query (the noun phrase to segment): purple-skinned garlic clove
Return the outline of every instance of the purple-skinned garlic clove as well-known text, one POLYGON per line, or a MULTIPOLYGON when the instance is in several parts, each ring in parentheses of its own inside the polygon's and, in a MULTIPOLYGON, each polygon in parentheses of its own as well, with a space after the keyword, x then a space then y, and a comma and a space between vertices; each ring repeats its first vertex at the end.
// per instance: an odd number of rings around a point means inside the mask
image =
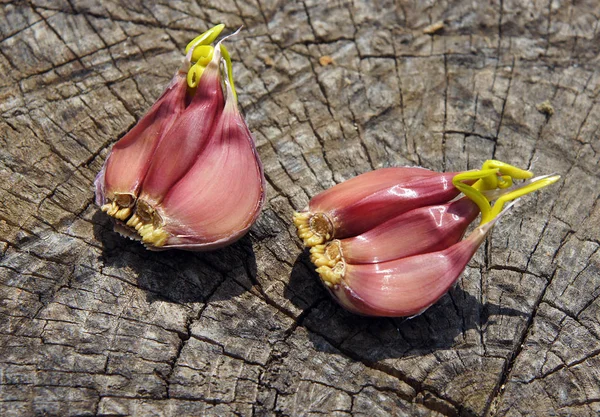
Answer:
POLYGON ((140 191, 141 185, 148 171, 154 154, 160 142, 185 107, 187 86, 186 79, 187 69, 185 65, 174 77, 165 91, 148 112, 125 136, 114 145, 102 169, 95 182, 97 203, 108 214, 120 220, 125 220, 130 216, 140 191))
POLYGON ((139 198, 138 210, 128 225, 134 227, 138 224, 138 220, 143 223, 150 214, 144 209, 158 205, 169 191, 188 171, 202 152, 209 140, 213 129, 224 107, 224 98, 221 87, 222 81, 220 66, 221 58, 221 52, 216 47, 212 59, 204 71, 202 75, 196 91, 189 105, 177 119, 170 130, 166 134, 166 140, 162 141, 156 150, 147 174, 144 180, 139 198))
MULTIPOLYGON (((318 195, 311 200, 307 211, 294 214, 294 221, 300 237, 306 246, 313 246, 324 243, 334 238, 340 239, 358 235, 394 217, 413 209, 424 206, 448 202, 461 192, 452 185, 452 179, 457 173, 439 173, 416 168, 396 168, 396 170, 406 170, 406 174, 395 180, 380 182, 375 174, 381 169, 355 178, 359 192, 351 193, 351 187, 346 188, 335 186, 324 192, 328 194, 326 199, 318 195), (368 175, 363 184, 358 179, 368 175), (337 189, 344 190, 338 194, 337 189), (374 186, 368 185, 375 182, 374 186)), ((339 186, 345 186, 344 182, 339 186)))
POLYGON ((467 197, 445 204, 420 207, 409 211, 393 218, 357 236, 340 240, 336 239, 326 244, 311 247, 311 260, 317 266, 327 265, 332 266, 342 260, 351 264, 374 263, 383 262, 420 253, 437 251, 445 249, 461 240, 467 228, 476 218, 479 214, 479 207, 467 197))
POLYGON ((337 301, 348 310, 362 315, 396 317, 417 315, 429 307, 445 294, 454 284, 495 223, 495 220, 477 228, 465 239, 442 251, 426 253, 381 263, 365 264, 350 264, 340 261, 334 267, 324 266, 317 268, 323 282, 337 301))
POLYGON ((367 172, 340 183, 318 194, 311 199, 309 206, 310 210, 317 210, 325 212, 334 209, 343 201, 347 199, 360 199, 368 196, 382 189, 402 183, 420 178, 429 177, 437 174, 436 172, 420 167, 390 167, 367 172))

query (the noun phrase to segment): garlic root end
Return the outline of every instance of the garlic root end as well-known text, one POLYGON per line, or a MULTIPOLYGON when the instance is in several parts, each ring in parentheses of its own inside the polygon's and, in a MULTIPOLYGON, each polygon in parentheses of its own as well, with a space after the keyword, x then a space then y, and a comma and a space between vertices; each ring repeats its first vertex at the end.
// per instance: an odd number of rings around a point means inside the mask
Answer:
POLYGON ((328 287, 332 287, 340 284, 345 272, 345 264, 342 262, 338 262, 334 267, 330 267, 325 265, 317 268, 316 271, 320 276, 324 284, 328 287))
POLYGON ((295 212, 293 216, 293 221, 297 229, 297 236, 304 241, 305 246, 312 247, 322 244, 330 240, 333 236, 333 224, 329 217, 325 213, 295 212))

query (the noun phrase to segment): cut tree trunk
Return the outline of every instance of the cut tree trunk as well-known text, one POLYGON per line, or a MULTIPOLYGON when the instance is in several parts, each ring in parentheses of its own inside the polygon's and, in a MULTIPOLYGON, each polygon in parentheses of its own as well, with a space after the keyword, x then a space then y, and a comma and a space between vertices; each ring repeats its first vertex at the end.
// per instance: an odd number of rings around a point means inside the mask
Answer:
POLYGON ((593 0, 571 2, 520 0, 465 1, 299 1, 119 2, 31 0, 0 5, 0 293, 0 412, 1 416, 300 415, 356 416, 423 415, 457 416, 596 415, 600 412, 600 144, 599 3, 593 0), (526 198, 503 219, 452 291, 419 317, 410 320, 362 318, 344 311, 325 293, 295 233, 290 217, 318 192, 356 175, 379 167, 417 165, 445 172, 476 168, 491 157, 544 174, 559 173, 563 179, 553 187, 526 198), (266 208, 248 236, 229 248, 209 253, 152 252, 112 231, 111 221, 94 203, 92 184, 113 143, 135 124, 161 92, 181 62, 186 41, 221 21, 231 30, 243 25, 242 33, 229 41, 240 100, 263 162, 268 183, 266 208))

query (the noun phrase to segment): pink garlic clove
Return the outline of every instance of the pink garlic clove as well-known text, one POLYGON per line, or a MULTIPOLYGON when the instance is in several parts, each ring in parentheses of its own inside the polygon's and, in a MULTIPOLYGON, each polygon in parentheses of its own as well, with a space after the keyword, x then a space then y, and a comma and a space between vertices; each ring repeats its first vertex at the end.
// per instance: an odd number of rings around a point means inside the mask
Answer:
POLYGON ((206 44, 212 42, 223 29, 224 25, 217 25, 199 36, 188 46, 187 55, 181 67, 165 91, 148 112, 122 139, 115 144, 95 182, 96 192, 96 201, 106 213, 124 222, 131 214, 140 192, 142 183, 146 178, 151 166, 154 156, 164 137, 186 107, 188 100, 186 79, 190 72, 192 56, 200 57, 195 48, 199 46, 205 54, 214 48, 206 44))
POLYGON ((102 169, 95 182, 97 202, 106 213, 120 220, 125 220, 130 216, 144 179, 148 171, 154 153, 161 140, 185 107, 186 92, 187 88, 185 66, 176 74, 167 88, 143 118, 120 140, 113 147, 102 169))
POLYGON ((335 240, 323 245, 318 245, 311 248, 311 260, 317 266, 327 265, 333 266, 341 260, 351 264, 374 263, 382 262, 427 252, 432 252, 445 249, 457 242, 462 238, 467 228, 479 214, 479 208, 474 202, 467 198, 463 198, 446 204, 421 207, 404 213, 389 220, 358 236, 339 240, 335 240))
POLYGON ((325 212, 335 209, 341 202, 347 199, 360 199, 380 190, 401 183, 419 178, 432 176, 438 173, 421 167, 392 167, 390 168, 384 168, 364 173, 334 186, 318 194, 311 199, 309 205, 309 210, 325 212))
POLYGON ((215 48, 212 59, 202 74, 196 91, 189 105, 177 119, 160 144, 152 158, 151 164, 142 186, 142 190, 139 197, 144 203, 152 206, 160 203, 169 190, 185 175, 208 142, 212 130, 224 106, 224 100, 221 86, 222 80, 220 69, 221 55, 219 49, 215 48))
POLYGON ((363 315, 392 317, 413 316, 422 312, 444 295, 454 284, 495 223, 495 220, 478 227, 465 239, 441 251, 426 253, 381 263, 367 264, 350 264, 340 261, 334 267, 324 266, 317 268, 322 280, 336 300, 346 309, 363 315))
MULTIPOLYGON (((436 173, 413 176, 415 168, 404 168, 409 170, 406 176, 399 181, 387 184, 383 187, 377 186, 364 192, 360 192, 354 195, 346 190, 340 193, 337 199, 334 198, 337 185, 326 191, 330 194, 327 199, 328 204, 314 205, 311 200, 309 204, 309 211, 294 214, 294 222, 298 230, 298 236, 303 239, 306 246, 312 246, 323 243, 333 238, 344 238, 358 235, 394 217, 413 209, 428 205, 445 203, 457 196, 461 192, 452 185, 452 179, 457 173, 436 173)), ((375 181, 376 176, 372 174, 370 181, 375 181)), ((319 202, 319 195, 314 198, 319 202)))

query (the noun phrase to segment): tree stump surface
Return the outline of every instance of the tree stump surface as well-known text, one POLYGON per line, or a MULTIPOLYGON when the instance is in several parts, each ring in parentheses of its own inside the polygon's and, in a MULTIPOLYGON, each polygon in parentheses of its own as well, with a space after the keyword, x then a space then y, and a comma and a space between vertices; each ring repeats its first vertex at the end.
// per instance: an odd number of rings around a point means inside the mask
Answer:
POLYGON ((519 0, 465 1, 237 1, 178 2, 30 0, 0 5, 0 275, 1 279, 0 408, 1 416, 188 416, 192 415, 371 416, 586 416, 600 413, 600 181, 599 30, 600 6, 593 0, 571 2, 519 0), (563 179, 550 188, 526 198, 505 217, 469 265, 456 287, 422 315, 411 320, 363 318, 343 311, 325 292, 294 232, 290 217, 317 193, 355 175, 380 167, 416 165, 443 171, 474 169, 492 157, 544 174, 559 173, 563 179), (110 219, 94 204, 92 183, 113 145, 146 112, 179 66, 187 41, 220 21, 231 30, 243 25, 242 33, 229 41, 241 104, 255 138, 267 179, 267 204, 247 237, 225 249, 209 253, 151 252, 113 232, 110 219))

